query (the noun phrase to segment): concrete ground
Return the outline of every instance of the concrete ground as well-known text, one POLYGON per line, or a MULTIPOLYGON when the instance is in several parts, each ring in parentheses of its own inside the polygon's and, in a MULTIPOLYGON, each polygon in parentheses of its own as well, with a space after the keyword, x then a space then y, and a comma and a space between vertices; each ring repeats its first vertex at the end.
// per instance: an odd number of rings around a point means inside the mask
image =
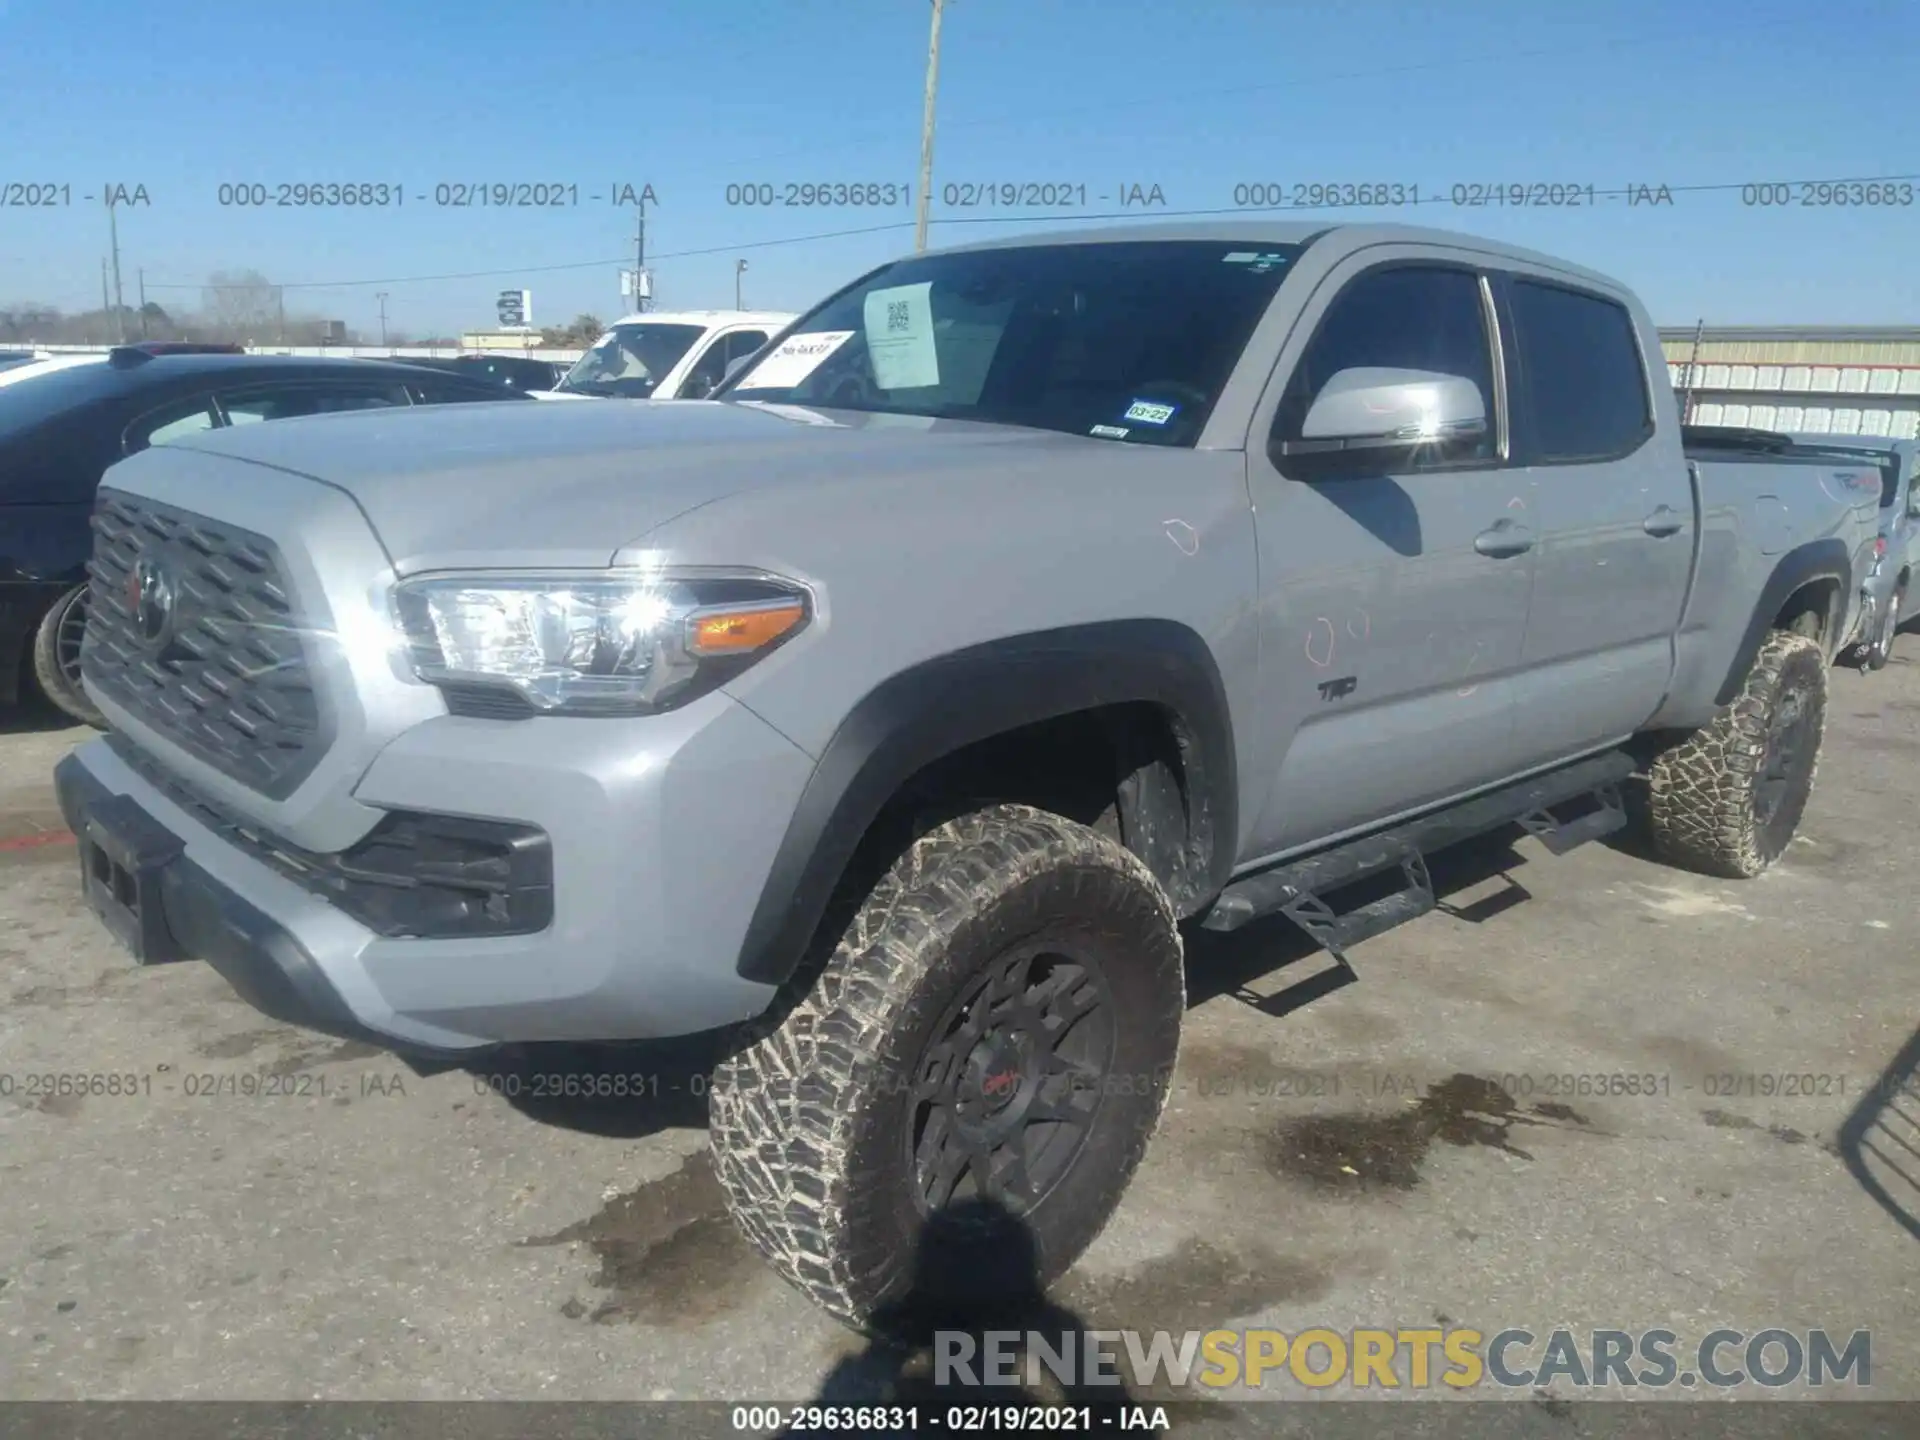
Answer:
MULTIPOLYGON (((1690 1342, 1717 1328, 1872 1331, 1873 1399, 1920 1399, 1920 1210, 1914 1129, 1875 1087, 1916 1058, 1920 767, 1920 663, 1898 663, 1878 676, 1836 671, 1826 748, 1813 806, 1789 860, 1756 883, 1702 881, 1600 843, 1555 861, 1532 840, 1476 848, 1442 873, 1446 910, 1359 947, 1352 981, 1279 924, 1191 945, 1192 1008, 1170 1113, 1117 1219, 1055 1296, 1090 1328, 1176 1330, 1242 1327, 1670 1328, 1690 1342)), ((9 1399, 804 1399, 872 1362, 860 1342, 773 1279, 735 1235, 706 1162, 696 1062, 666 1051, 595 1058, 591 1074, 642 1076, 643 1101, 510 1101, 465 1072, 422 1079, 386 1056, 265 1022, 199 965, 135 970, 82 908, 47 773, 79 731, 16 725, 0 741, 0 1394, 9 1399), (124 1076, 81 1093, 46 1076, 124 1076)), ((548 1055, 514 1073, 524 1089, 530 1074, 588 1062, 548 1055)))

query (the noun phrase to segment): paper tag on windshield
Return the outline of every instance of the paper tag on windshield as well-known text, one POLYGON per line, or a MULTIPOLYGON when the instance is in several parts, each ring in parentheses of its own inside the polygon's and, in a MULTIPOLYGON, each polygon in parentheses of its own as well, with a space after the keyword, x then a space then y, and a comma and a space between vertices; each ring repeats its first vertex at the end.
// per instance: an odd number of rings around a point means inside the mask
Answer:
POLYGON ((864 301, 864 325, 869 358, 876 386, 884 390, 923 388, 938 385, 940 378, 930 301, 931 281, 879 290, 870 293, 864 301))
POLYGON ((849 340, 855 332, 815 332, 793 335, 783 341, 741 380, 738 389, 786 388, 800 384, 832 354, 849 340))

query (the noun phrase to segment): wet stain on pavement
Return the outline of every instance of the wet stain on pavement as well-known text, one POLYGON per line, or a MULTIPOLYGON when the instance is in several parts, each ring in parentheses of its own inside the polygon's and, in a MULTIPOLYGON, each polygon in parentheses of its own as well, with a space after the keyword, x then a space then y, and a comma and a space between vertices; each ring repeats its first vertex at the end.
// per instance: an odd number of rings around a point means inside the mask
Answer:
POLYGON ((8 1008, 46 1007, 58 1009, 112 995, 115 991, 125 988, 140 978, 136 970, 107 970, 86 985, 39 985, 14 993, 7 1001, 8 1008))
POLYGON ((1864 846, 1854 842, 1806 835, 1801 835, 1794 840, 1787 852, 1786 859, 1795 868, 1822 870, 1844 870, 1852 867, 1865 853, 1864 846))
POLYGON ((1713 1128, 1735 1130, 1762 1130, 1783 1144, 1796 1145, 1805 1143, 1808 1138, 1806 1134, 1790 1127, 1775 1125, 1762 1126, 1750 1118, 1718 1109, 1710 1109, 1702 1112, 1705 1123, 1713 1128))
POLYGON ((288 1040, 298 1033, 285 1028, 274 1028, 248 1031, 231 1034, 195 1047, 196 1053, 209 1059, 233 1059, 245 1057, 263 1046, 288 1040))
POLYGON ((609 1200, 596 1214, 557 1233, 517 1242, 527 1248, 585 1243, 601 1263, 591 1283, 609 1295, 592 1309, 575 1299, 562 1306, 562 1314, 603 1324, 624 1321, 653 1325, 703 1324, 739 1309, 765 1282, 769 1273, 741 1236, 726 1211, 723 1193, 705 1154, 690 1157, 679 1170, 609 1200))
POLYGON ((1529 1161, 1535 1157, 1512 1141, 1515 1126, 1552 1126, 1561 1122, 1586 1123, 1565 1106, 1536 1106, 1523 1110, 1508 1091, 1488 1079, 1457 1073, 1396 1114, 1355 1114, 1308 1117, 1285 1124, 1269 1139, 1268 1168, 1284 1177, 1335 1190, 1412 1189, 1420 1182, 1421 1168, 1436 1140, 1457 1147, 1483 1146, 1529 1161))
POLYGON ((1319 1301, 1331 1292, 1334 1278, 1326 1269, 1257 1245, 1225 1249, 1191 1236, 1170 1254, 1151 1259, 1130 1270, 1110 1275, 1069 1274, 1053 1291, 1055 1301, 1088 1322, 1145 1330, 1205 1331, 1236 1317, 1254 1315, 1281 1303, 1319 1301))
POLYGON ((1569 1106, 1556 1102, 1543 1102, 1532 1107, 1533 1114, 1545 1119, 1568 1122, 1584 1127, 1591 1127, 1591 1121, 1569 1106))
POLYGON ((61 1119, 72 1119, 78 1115, 83 1105, 83 1096, 77 1093, 49 1093, 42 1095, 31 1103, 30 1108, 61 1119))
POLYGON ((384 1054, 378 1048, 358 1041, 343 1041, 317 1048, 307 1044, 290 1052, 267 1067, 267 1074, 282 1078, 304 1073, 325 1065, 374 1058, 384 1054))

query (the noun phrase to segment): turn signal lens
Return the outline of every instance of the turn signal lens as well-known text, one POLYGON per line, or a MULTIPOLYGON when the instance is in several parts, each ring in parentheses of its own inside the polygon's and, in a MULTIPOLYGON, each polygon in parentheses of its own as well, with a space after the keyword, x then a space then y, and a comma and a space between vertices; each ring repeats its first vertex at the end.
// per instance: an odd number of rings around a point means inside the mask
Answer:
POLYGON ((689 617, 689 650, 696 655, 709 656, 748 653, 758 650, 787 634, 806 619, 805 604, 797 599, 760 604, 754 603, 702 610, 689 617))

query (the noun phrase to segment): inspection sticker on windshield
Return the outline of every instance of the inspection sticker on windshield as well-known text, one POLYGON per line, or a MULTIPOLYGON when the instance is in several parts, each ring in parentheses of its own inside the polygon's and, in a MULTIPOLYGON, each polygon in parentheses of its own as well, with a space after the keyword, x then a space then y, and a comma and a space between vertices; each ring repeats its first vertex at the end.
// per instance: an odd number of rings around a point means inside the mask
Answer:
POLYGON ((916 284, 875 290, 864 301, 864 320, 867 350, 875 382, 883 390, 926 388, 941 383, 930 302, 931 281, 916 284))
POLYGON ((1097 437, 1118 439, 1126 437, 1130 433, 1128 428, 1102 424, 1091 427, 1090 434, 1097 437))
POLYGON ((738 388, 745 390, 792 387, 800 384, 832 354, 849 340, 855 331, 815 332, 793 335, 783 341, 742 379, 738 388))
POLYGON ((1169 422, 1179 407, 1175 405, 1164 404, 1140 400, 1134 400, 1122 418, 1131 421, 1154 425, 1164 425, 1169 422))

